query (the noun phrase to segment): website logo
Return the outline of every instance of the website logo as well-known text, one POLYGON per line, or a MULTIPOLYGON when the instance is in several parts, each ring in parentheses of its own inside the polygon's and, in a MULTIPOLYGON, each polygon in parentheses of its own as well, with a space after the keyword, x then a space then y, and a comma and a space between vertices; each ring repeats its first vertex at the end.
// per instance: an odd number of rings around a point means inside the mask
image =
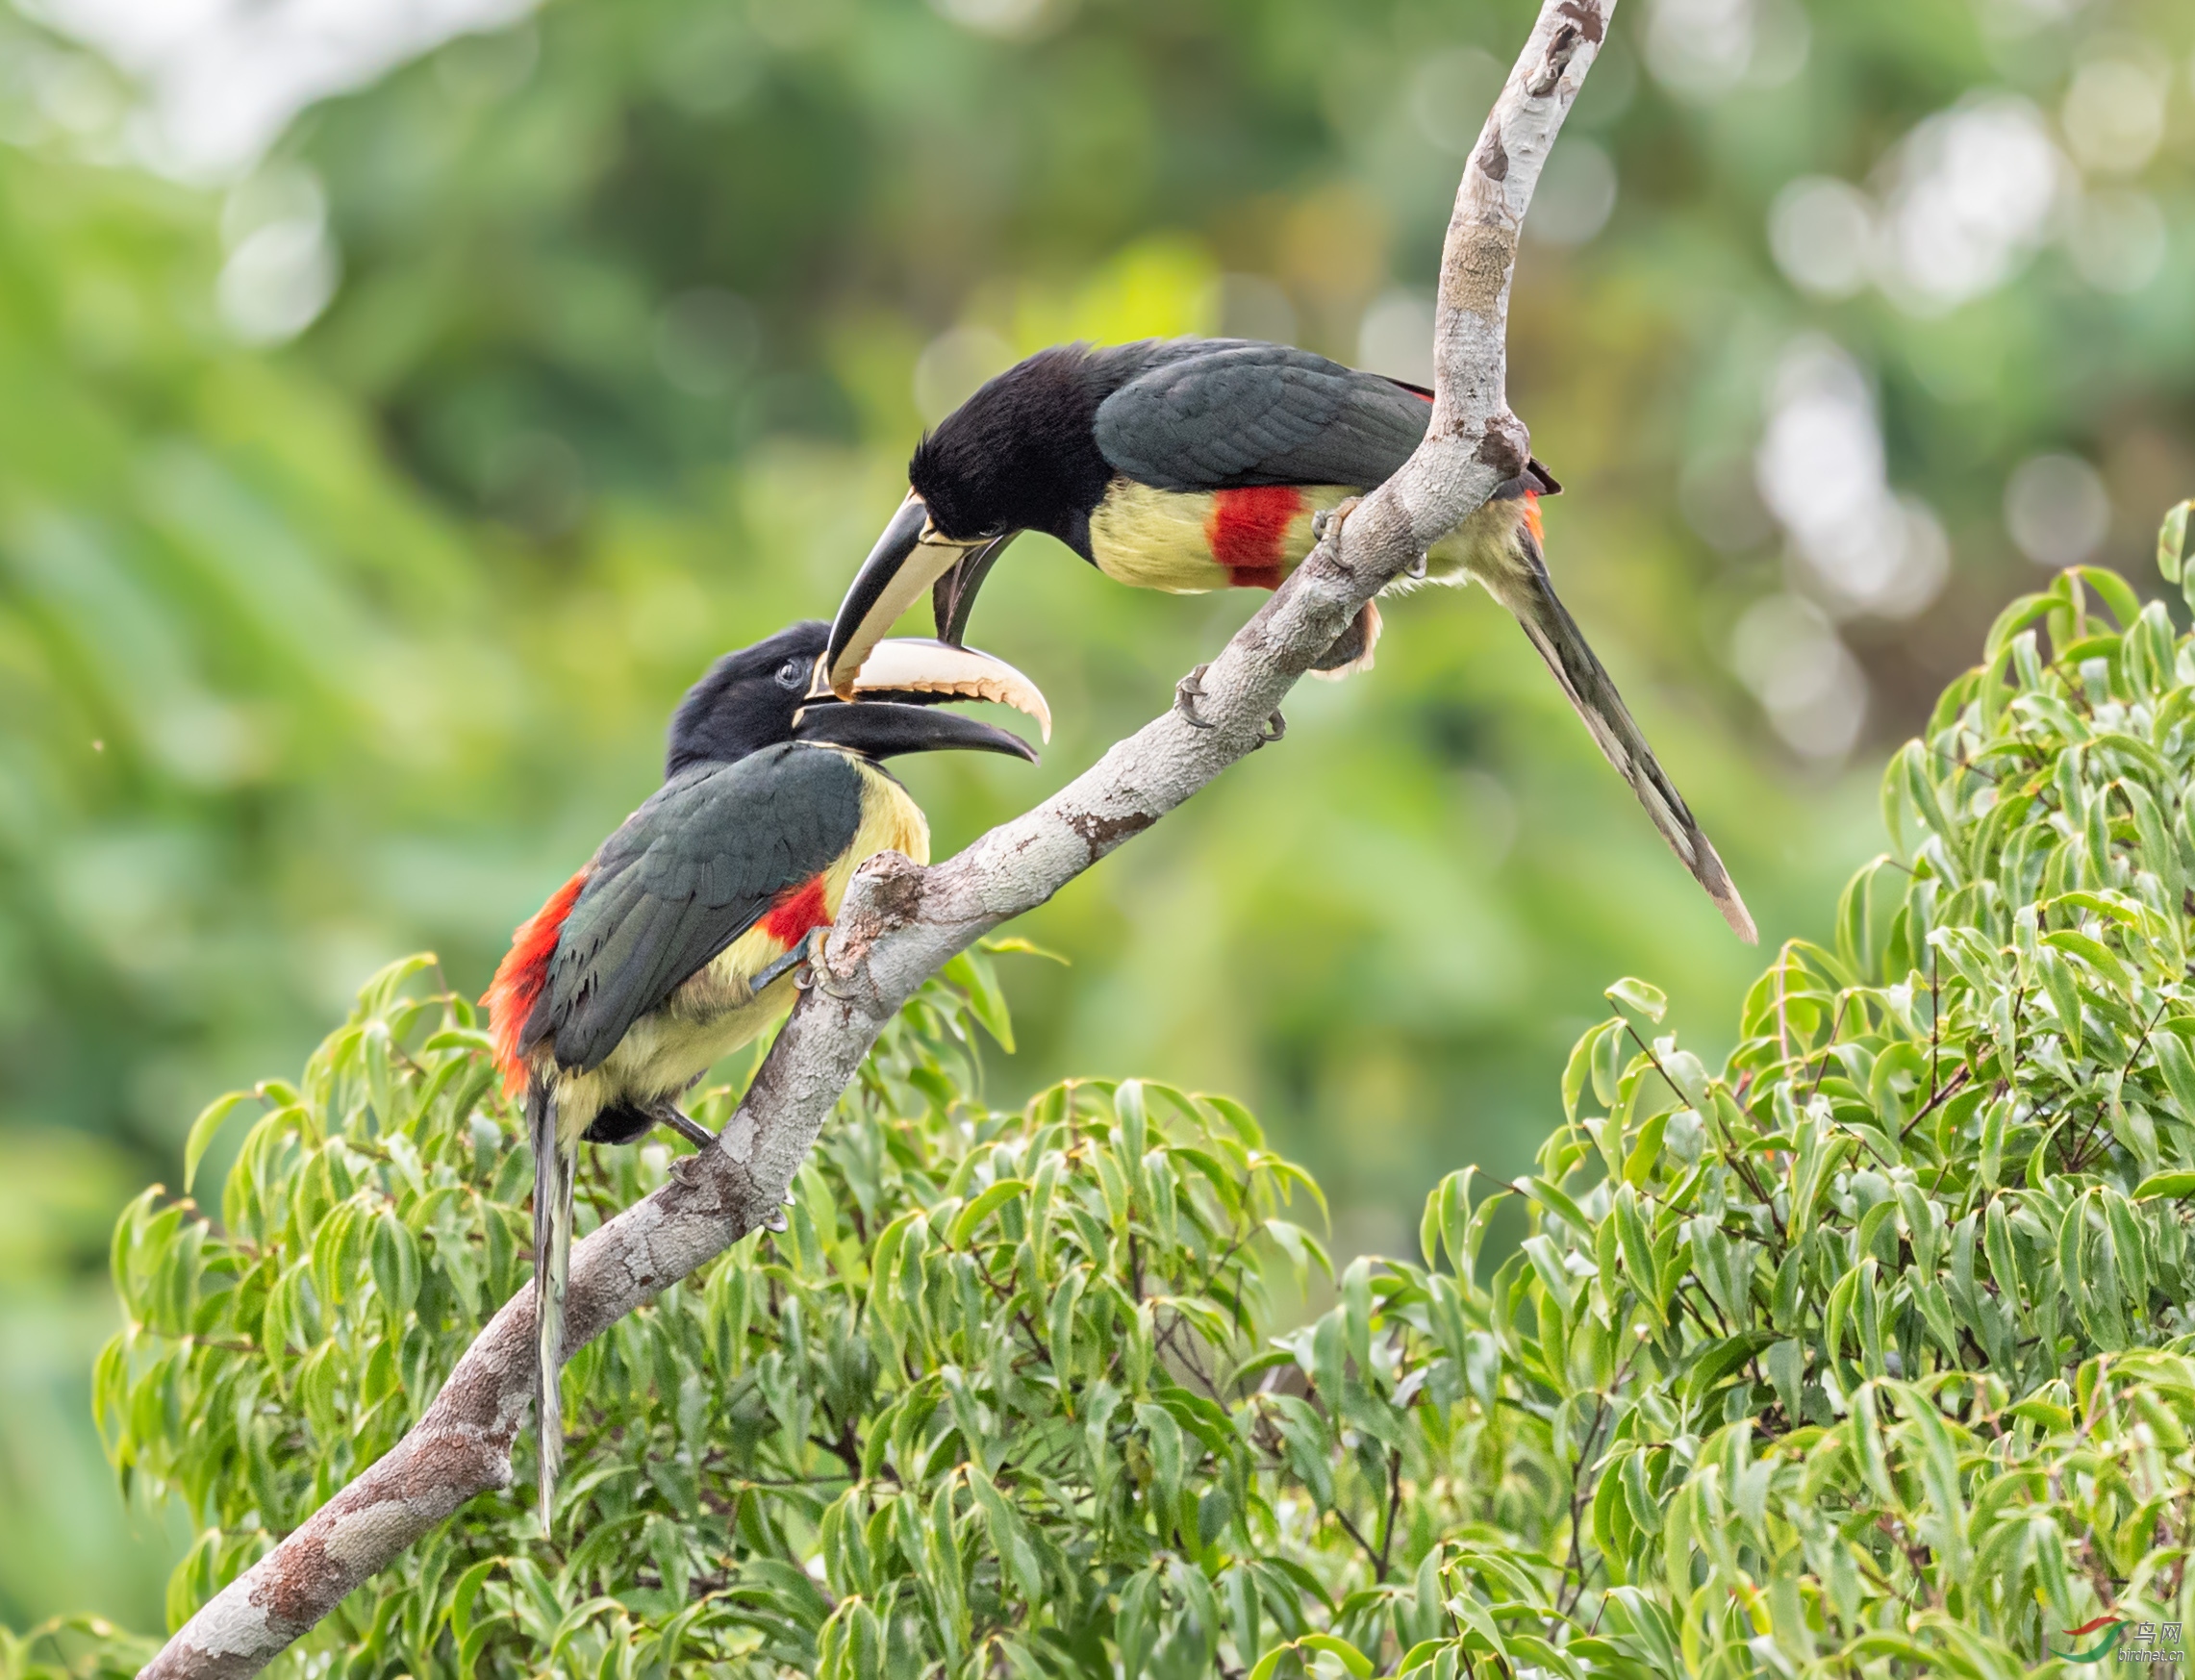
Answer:
POLYGON ((2067 1664, 2100 1665, 2109 1660, 2121 1665, 2157 1665, 2147 1671, 2160 1678, 2177 1673, 2185 1656, 2183 1623, 2177 1621, 2132 1620, 2107 1614, 2062 1634, 2072 1648, 2047 1647, 2051 1655, 2067 1664), (2078 1642, 2094 1635, 2102 1635, 2084 1647, 2078 1642))
POLYGON ((2065 1662, 2080 1664, 2100 1664, 2108 1658, 2127 1630, 2127 1625, 2123 1618, 2107 1615, 2096 1618, 2075 1629, 2067 1630, 2063 1637, 2076 1641, 2102 1630, 2108 1630, 2102 1639, 2085 1649, 2059 1649, 2054 1645, 2049 1647, 2053 1655, 2065 1662))

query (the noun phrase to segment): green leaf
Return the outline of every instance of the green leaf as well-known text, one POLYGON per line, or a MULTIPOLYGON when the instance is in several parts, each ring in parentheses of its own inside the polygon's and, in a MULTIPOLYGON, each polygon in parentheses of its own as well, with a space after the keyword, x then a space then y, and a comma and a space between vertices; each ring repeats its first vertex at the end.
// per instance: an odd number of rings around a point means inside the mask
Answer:
POLYGON ((989 954, 1026 954, 1049 961, 1064 966, 1072 966, 1072 961, 1068 956, 1041 945, 1021 935, 992 935, 977 941, 977 948, 989 954))
POLYGON ((2181 1119, 2195 1125, 2195 1056, 2191 1056, 2186 1041, 2170 1023, 2151 1035, 2150 1044, 2181 1119))
POLYGON ((1593 1241, 1596 1225, 1566 1193, 1546 1179, 1527 1175, 1520 1180, 1515 1188, 1543 1209, 1558 1217, 1587 1243, 1593 1241))
POLYGON ((1073 1347, 1074 1316, 1089 1276, 1088 1267, 1079 1264, 1070 1267, 1061 1277, 1048 1305, 1049 1349, 1054 1366, 1063 1379, 1070 1377, 1074 1369, 1073 1347))
POLYGON ((1604 990, 1604 996, 1614 1003, 1633 1009, 1654 1024, 1660 1022, 1667 1009, 1667 996, 1660 989, 1636 978, 1625 977, 1604 990))
POLYGON ((474 1564, 464 1572, 452 1592, 447 1613, 451 1633, 461 1645, 468 1639, 473 1625, 472 1611, 481 1590, 491 1576, 504 1562, 499 1558, 489 1558, 474 1564))
POLYGON ((1339 1660, 1355 1680, 1369 1680, 1374 1671, 1373 1662, 1353 1645, 1332 1635, 1314 1633, 1302 1636, 1296 1643, 1299 1649, 1317 1652, 1332 1656, 1339 1660))
POLYGON ((1044 1599, 1044 1576, 1041 1564, 1022 1523, 988 1474, 978 1466, 970 1467, 970 1484, 984 1514, 993 1547, 1008 1576, 1018 1585, 1026 1602, 1033 1607, 1044 1599))
POLYGON ((1325 1247, 1319 1240, 1293 1222, 1275 1217, 1265 1220, 1265 1228, 1287 1256, 1299 1276, 1307 1276, 1309 1266, 1315 1263, 1331 1284, 1336 1274, 1325 1247))
POLYGON ((940 972, 940 977, 966 992, 971 1013, 1008 1054, 1014 1053, 1015 1045, 1009 1011, 989 963, 967 951, 952 958, 940 972))
POLYGON ((2132 977, 2120 958, 2098 940, 2075 930, 2059 930, 2042 936, 2045 944, 2081 958, 2122 995, 2131 995, 2133 989, 2132 977))
POLYGON ((419 1291, 421 1274, 417 1244, 412 1234, 392 1209, 384 1209, 375 1220, 370 1243, 370 1262, 376 1288, 389 1314, 399 1321, 411 1313, 419 1291))
POLYGON ((2056 950, 2045 946, 2036 953, 2036 965, 2042 978, 2069 1053, 2077 1059, 2082 1054, 2082 1027, 2079 992, 2070 967, 2056 950))
POLYGON ((2081 564, 2069 569, 2101 597, 2123 631, 2136 621, 2141 610, 2139 598, 2129 585, 2114 572, 2103 567, 2081 564))
POLYGON ((2190 514, 2195 512, 2195 500, 2183 500, 2167 513, 2160 526, 2157 544, 2157 564, 2160 574, 2169 582, 2184 582, 2184 569, 2191 554, 2190 539, 2190 514))
POLYGON ((1004 1179, 993 1183, 963 1208, 953 1220, 946 1235, 947 1244, 955 1248, 965 1248, 974 1231, 998 1209, 1025 1194, 1028 1189, 1026 1183, 1019 1179, 1004 1179))
POLYGON ((184 1189, 186 1195, 190 1192, 197 1168, 222 1124, 237 1106, 257 1094, 249 1091, 236 1091, 224 1094, 203 1109, 192 1123, 187 1136, 184 1154, 184 1189))

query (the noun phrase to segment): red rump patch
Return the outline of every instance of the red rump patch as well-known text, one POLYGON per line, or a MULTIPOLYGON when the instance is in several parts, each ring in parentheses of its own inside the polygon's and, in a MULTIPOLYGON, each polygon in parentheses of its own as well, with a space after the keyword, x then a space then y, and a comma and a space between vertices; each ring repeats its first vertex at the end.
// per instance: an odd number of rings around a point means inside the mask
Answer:
POLYGON ((526 1072, 519 1037, 544 985, 548 965, 555 951, 564 922, 590 875, 584 867, 552 894, 543 907, 517 930, 511 949, 503 959, 483 1000, 490 1010, 495 1061, 504 1075, 506 1094, 515 1098, 525 1086, 526 1072))
POLYGON ((763 931, 788 949, 814 928, 830 925, 831 920, 826 906, 823 875, 819 874, 803 885, 781 892, 759 924, 763 931))
POLYGON ((1205 535, 1215 561, 1231 572, 1234 587, 1277 588, 1282 578, 1282 544, 1292 522, 1303 511, 1304 500, 1299 490, 1287 485, 1222 490, 1215 493, 1205 535))
POLYGON ((1524 509, 1523 520, 1534 539, 1544 549, 1545 543, 1544 529, 1539 504, 1539 493, 1528 489, 1523 492, 1524 509))

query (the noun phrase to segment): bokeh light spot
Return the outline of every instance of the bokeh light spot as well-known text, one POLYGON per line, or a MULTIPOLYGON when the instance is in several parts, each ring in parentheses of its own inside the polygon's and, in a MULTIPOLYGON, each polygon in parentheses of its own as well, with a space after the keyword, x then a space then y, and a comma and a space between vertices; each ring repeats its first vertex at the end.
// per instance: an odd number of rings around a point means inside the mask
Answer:
POLYGON ((2042 242, 2068 178, 2065 164, 2036 110, 2023 98, 1994 94, 1927 118, 1909 134, 1894 159, 1895 185, 1888 198, 1881 279, 1896 300, 1915 313, 1938 313, 1991 291, 2010 278, 2042 242))
POLYGON ((2093 60, 2077 70, 2061 106, 2060 120, 2070 151, 2082 168, 2095 173, 2131 174, 2144 168, 2156 154, 2164 137, 2169 74, 2165 69, 2116 57, 2093 60))
POLYGON ((1758 699, 1776 734, 1798 754, 1813 761, 1841 761, 1856 744, 1865 721, 1868 694, 1866 677, 1821 609, 1799 596, 1781 592, 1755 603, 1739 618, 1729 646, 1732 669, 1758 699))
POLYGON ((2071 454, 2056 453, 2035 456, 2022 463, 2008 478, 2003 502, 2006 526, 2021 552, 2041 566, 2059 567, 2084 563, 2098 551, 2108 531, 2111 510, 2108 494, 2099 473, 2086 462, 2071 454))
POLYGON ((1540 244, 1573 248, 1590 242, 1604 227, 1618 199, 1618 180, 1614 163, 1605 150, 1580 136, 1562 138, 1548 159, 1524 230, 1526 238, 1540 244))
POLYGON ((1832 177, 1805 176, 1788 183, 1773 202, 1769 221, 1770 247, 1779 268, 1800 289, 1822 299, 1836 300, 1854 296, 1868 286, 1875 264, 1876 225, 1873 204, 1860 189, 1832 177))

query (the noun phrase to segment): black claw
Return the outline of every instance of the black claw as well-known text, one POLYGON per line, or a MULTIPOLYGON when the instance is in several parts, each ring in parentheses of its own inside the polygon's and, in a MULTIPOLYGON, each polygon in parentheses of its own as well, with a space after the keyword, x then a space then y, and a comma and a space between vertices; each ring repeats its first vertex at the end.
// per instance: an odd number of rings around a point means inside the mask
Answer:
POLYGON ((1176 684, 1174 709, 1179 712, 1190 726, 1199 729, 1210 729, 1217 725, 1199 717, 1196 712, 1195 701, 1203 695, 1201 680, 1210 667, 1208 664, 1200 664, 1176 684))

